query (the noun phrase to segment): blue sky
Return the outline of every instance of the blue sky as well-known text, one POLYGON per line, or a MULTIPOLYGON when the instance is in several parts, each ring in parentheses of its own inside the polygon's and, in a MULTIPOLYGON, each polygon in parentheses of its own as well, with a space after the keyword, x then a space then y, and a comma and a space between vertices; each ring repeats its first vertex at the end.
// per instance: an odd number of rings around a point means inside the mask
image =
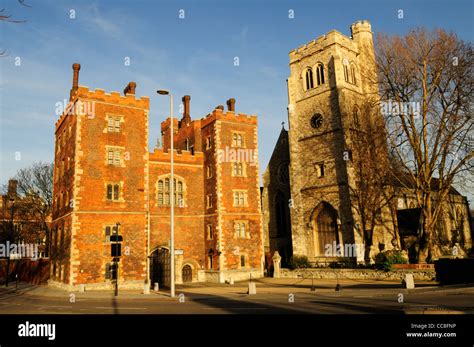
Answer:
POLYGON ((175 96, 176 111, 182 95, 191 94, 191 117, 200 118, 231 97, 236 98, 236 110, 248 114, 257 114, 259 118, 259 132, 261 173, 266 167, 283 122, 287 122, 287 93, 285 80, 289 75, 287 52, 333 29, 350 36, 350 25, 358 19, 370 20, 374 32, 402 34, 417 26, 431 29, 440 27, 453 32, 466 41, 473 41, 474 30, 472 1, 272 1, 95 1, 50 1, 26 0, 30 8, 22 6, 14 0, 3 0, 1 6, 15 19, 27 20, 22 24, 0 23, 0 50, 6 50, 7 56, 0 59, 0 184, 4 183, 20 168, 39 160, 52 161, 54 156, 54 124, 57 119, 55 112, 55 104, 68 97, 71 84, 73 62, 82 63, 79 85, 121 92, 129 81, 137 82, 137 95, 151 96, 150 148, 159 136, 159 127, 169 111, 166 98, 155 96, 158 88, 170 89, 175 96), (294 10, 294 19, 287 18, 289 9, 294 10), (403 10, 404 19, 397 18, 399 8, 403 10), (234 66, 234 57, 239 57, 240 66, 234 66), (185 19, 179 19, 180 9, 184 10, 185 19), (21 66, 15 66, 16 57, 21 58, 21 66), (21 159, 16 161, 15 152, 21 152, 21 159), (127 56, 130 60, 130 66, 123 64, 127 56), (75 19, 70 18, 71 10, 75 10, 75 19))

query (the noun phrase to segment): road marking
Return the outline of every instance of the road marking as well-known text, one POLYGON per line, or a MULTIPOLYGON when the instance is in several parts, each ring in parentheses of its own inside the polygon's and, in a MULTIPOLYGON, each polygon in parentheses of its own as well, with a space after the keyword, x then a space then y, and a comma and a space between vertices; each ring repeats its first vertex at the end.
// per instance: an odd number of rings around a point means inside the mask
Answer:
POLYGON ((353 296, 353 298, 372 298, 375 296, 371 295, 366 295, 362 296, 353 296))
POLYGON ((138 308, 132 307, 95 307, 93 308, 100 309, 111 309, 116 310, 114 309, 123 310, 146 310, 149 308, 144 308, 136 307, 138 308))
POLYGON ((267 310, 270 308, 264 308, 248 307, 234 307, 236 308, 230 307, 223 307, 223 309, 230 310, 267 310))
POLYGON ((29 304, 28 306, 32 306, 44 308, 71 308, 72 310, 73 306, 56 305, 46 305, 42 304, 44 305, 31 304, 31 305, 29 304))

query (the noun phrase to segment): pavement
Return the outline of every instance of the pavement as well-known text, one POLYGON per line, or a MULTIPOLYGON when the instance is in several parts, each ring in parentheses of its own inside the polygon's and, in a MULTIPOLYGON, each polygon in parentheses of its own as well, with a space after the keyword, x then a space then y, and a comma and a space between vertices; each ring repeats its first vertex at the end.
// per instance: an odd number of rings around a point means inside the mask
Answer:
POLYGON ((17 290, 14 282, 8 288, 0 287, 0 313, 11 314, 105 314, 125 314, 129 313, 152 314, 231 314, 237 313, 258 314, 299 314, 303 313, 330 314, 367 314, 378 313, 401 314, 474 314, 474 285, 439 286, 436 282, 416 282, 416 288, 409 290, 402 288, 400 282, 364 280, 338 280, 286 279, 263 278, 256 280, 257 295, 247 295, 248 281, 238 282, 234 284, 196 283, 177 285, 176 297, 172 298, 167 291, 152 292, 144 294, 137 290, 119 290, 119 294, 116 298, 111 291, 70 292, 50 287, 19 283, 17 290))

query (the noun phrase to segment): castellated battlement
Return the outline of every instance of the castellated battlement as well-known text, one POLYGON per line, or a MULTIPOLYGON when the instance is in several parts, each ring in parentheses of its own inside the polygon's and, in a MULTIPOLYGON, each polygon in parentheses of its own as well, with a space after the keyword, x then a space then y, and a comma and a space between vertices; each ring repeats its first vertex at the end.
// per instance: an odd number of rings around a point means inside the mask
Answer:
MULTIPOLYGON (((190 151, 185 150, 179 151, 175 149, 174 152, 174 163, 191 164, 202 165, 204 161, 204 154, 201 152, 196 152, 195 151, 193 155, 190 151)), ((162 149, 156 149, 149 154, 149 162, 159 162, 161 163, 166 162, 170 162, 171 158, 170 151, 168 150, 166 151, 162 149)))
POLYGON ((369 21, 367 20, 360 20, 358 21, 357 21, 351 25, 351 29, 352 35, 357 34, 361 32, 365 32, 372 33, 371 29, 371 25, 369 21))
POLYGON ((228 111, 226 112, 219 108, 217 108, 203 118, 201 118, 201 126, 203 127, 216 120, 220 120, 242 124, 257 125, 257 115, 249 115, 241 113, 238 113, 234 111, 228 111))
MULTIPOLYGON (((162 132, 166 130, 170 127, 171 122, 170 121, 170 116, 163 121, 161 123, 161 130, 162 132)), ((178 124, 179 126, 179 121, 177 118, 173 118, 174 124, 173 122, 174 132, 177 133, 179 129, 178 124)))
POLYGON ((359 51, 357 43, 357 34, 364 33, 372 34, 370 21, 365 20, 361 20, 351 24, 351 31, 352 37, 349 37, 336 30, 331 30, 325 35, 323 35, 289 52, 290 60, 290 64, 301 59, 305 56, 311 55, 318 51, 321 51, 330 45, 337 44, 355 52, 357 55, 359 51))
POLYGON ((95 102, 99 102, 113 104, 118 106, 140 108, 149 111, 149 96, 143 96, 138 98, 133 94, 122 95, 118 92, 112 91, 111 93, 107 93, 102 89, 97 88, 93 91, 89 90, 89 88, 85 86, 79 86, 68 106, 65 105, 65 109, 55 124, 55 130, 57 130, 68 116, 75 116, 81 114, 81 110, 73 110, 73 108, 77 106, 75 104, 79 101, 83 102, 82 110, 87 116, 91 116, 91 111, 93 111, 95 102))
POLYGON ((92 91, 87 87, 79 86, 77 93, 78 97, 102 102, 111 103, 121 106, 129 106, 138 108, 149 109, 149 96, 144 96, 137 98, 134 94, 130 94, 122 95, 121 93, 114 91, 107 93, 102 89, 96 89, 92 91))

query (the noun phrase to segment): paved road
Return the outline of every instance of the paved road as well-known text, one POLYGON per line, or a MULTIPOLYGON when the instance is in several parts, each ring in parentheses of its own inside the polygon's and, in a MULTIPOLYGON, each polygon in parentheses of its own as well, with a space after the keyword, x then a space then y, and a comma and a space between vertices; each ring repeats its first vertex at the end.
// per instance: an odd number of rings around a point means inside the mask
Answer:
POLYGON ((431 283, 420 283, 418 288, 411 290, 401 289, 399 283, 394 282, 354 281, 340 281, 341 291, 335 291, 336 282, 328 280, 314 283, 315 291, 311 291, 311 280, 262 279, 257 282, 257 295, 247 296, 247 283, 237 283, 233 286, 225 285, 195 284, 177 287, 177 298, 171 298, 164 292, 144 295, 138 292, 122 291, 117 298, 109 292, 70 293, 45 287, 23 285, 16 291, 12 288, 0 290, 0 313, 13 314, 125 314, 129 313, 154 314, 232 314, 236 313, 257 314, 283 314, 306 313, 331 314, 363 314, 392 313, 397 314, 426 313, 474 313, 474 287, 463 286, 453 287, 438 287, 431 283))

